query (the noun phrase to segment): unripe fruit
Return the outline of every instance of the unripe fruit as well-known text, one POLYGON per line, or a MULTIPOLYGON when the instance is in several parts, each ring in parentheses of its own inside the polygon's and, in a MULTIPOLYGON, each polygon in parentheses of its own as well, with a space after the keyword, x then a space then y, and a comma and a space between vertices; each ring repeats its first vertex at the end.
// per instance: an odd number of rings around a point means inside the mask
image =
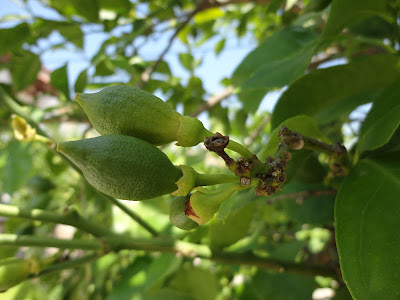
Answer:
POLYGON ((186 205, 189 200, 189 196, 183 196, 179 197, 174 197, 171 203, 170 208, 170 221, 177 227, 184 230, 190 230, 199 227, 199 224, 191 219, 185 214, 186 206, 186 205))
POLYGON ((38 262, 32 259, 28 260, 24 260, 13 257, 11 257, 0 260, 0 292, 6 291, 8 289, 18 284, 28 278, 30 274, 38 273, 39 269, 38 262))
POLYGON ((156 197, 173 192, 177 189, 176 183, 182 175, 181 170, 173 165, 166 155, 156 147, 147 142, 137 138, 114 134, 76 141, 60 143, 57 150, 63 154, 73 162, 77 167, 81 169, 84 176, 90 184, 100 191, 113 197, 129 200, 142 200, 156 197))
POLYGON ((203 141, 206 136, 211 134, 198 119, 186 116, 184 117, 163 101, 155 96, 138 88, 121 85, 109 86, 94 94, 76 93, 75 99, 85 111, 94 128, 102 135, 113 134, 127 135, 139 138, 155 145, 161 145, 169 143, 173 141, 178 141, 177 145, 188 147, 194 146, 203 141))
POLYGON ((221 204, 224 201, 229 197, 236 191, 247 188, 237 184, 231 184, 216 191, 210 191, 206 189, 201 187, 197 188, 197 191, 190 197, 190 201, 186 212, 189 218, 201 225, 207 222, 213 218, 214 214, 218 211, 221 204))

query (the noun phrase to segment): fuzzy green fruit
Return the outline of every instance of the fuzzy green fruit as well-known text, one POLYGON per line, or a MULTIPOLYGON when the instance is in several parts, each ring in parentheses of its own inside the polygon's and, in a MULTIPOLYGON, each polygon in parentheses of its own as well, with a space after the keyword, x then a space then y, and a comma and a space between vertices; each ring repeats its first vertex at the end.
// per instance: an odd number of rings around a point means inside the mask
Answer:
POLYGON ((85 111, 94 128, 102 135, 113 134, 118 134, 136 137, 155 145, 163 145, 174 141, 178 141, 177 145, 186 147, 190 147, 196 145, 204 140, 210 133, 198 119, 186 116, 182 116, 166 103, 157 97, 138 88, 121 85, 114 85, 116 86, 107 87, 96 93, 89 94, 83 93, 77 93, 75 99, 85 111))
POLYGON ((132 137, 113 134, 87 139, 75 141, 60 143, 57 150, 63 154, 73 162, 76 166, 82 170, 84 176, 90 184, 100 191, 115 198, 130 200, 145 200, 174 192, 177 188, 176 182, 182 175, 181 170, 172 164, 168 157, 163 152, 153 145, 140 139, 132 137))
POLYGON ((20 283, 28 278, 30 274, 35 274, 39 272, 39 267, 37 261, 32 259, 28 260, 24 260, 13 257, 8 257, 10 258, 0 259, 0 292, 6 291, 8 289, 20 283))
POLYGON ((182 196, 178 197, 174 197, 171 203, 170 208, 170 221, 177 227, 184 230, 190 230, 199 227, 199 224, 188 217, 185 213, 186 208, 186 204, 189 200, 189 196, 182 196))

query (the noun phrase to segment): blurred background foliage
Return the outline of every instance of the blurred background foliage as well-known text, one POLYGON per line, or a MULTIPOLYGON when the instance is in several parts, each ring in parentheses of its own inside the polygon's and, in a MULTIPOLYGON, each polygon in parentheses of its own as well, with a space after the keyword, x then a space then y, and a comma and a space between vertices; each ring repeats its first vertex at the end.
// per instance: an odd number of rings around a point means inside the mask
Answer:
MULTIPOLYGON (((398 109, 398 56, 400 32, 397 20, 400 6, 399 1, 289 0, 231 0, 223 1, 201 0, 140 1, 120 0, 24 0, 18 2, 25 13, 3 16, 0 25, 0 78, 1 82, 0 121, 0 181, 1 203, 31 209, 36 208, 60 212, 73 209, 92 221, 135 238, 151 238, 149 232, 118 208, 100 196, 44 142, 16 140, 10 125, 12 115, 18 112, 7 98, 23 110, 32 126, 38 125, 56 142, 97 136, 82 109, 72 100, 76 92, 92 92, 106 86, 121 83, 139 87, 159 96, 182 114, 198 116, 212 132, 218 131, 247 146, 263 160, 277 146, 275 129, 283 122, 293 130, 328 141, 345 143, 355 164, 359 158, 373 158, 392 153, 394 160, 399 150, 398 109), (203 61, 197 50, 207 43, 217 57, 232 46, 231 40, 254 43, 255 47, 242 61, 232 61, 229 66, 234 72, 219 82, 220 92, 207 90, 204 82, 220 70, 209 67, 206 74, 197 72, 203 61), (84 69, 72 68, 69 62, 56 70, 46 68, 46 56, 70 52, 82 57, 84 69), (88 36, 99 31, 107 37, 97 50, 88 54, 88 36), (267 111, 260 106, 270 94, 280 97, 273 111, 267 111), (173 54, 181 72, 166 57, 175 42, 184 50, 173 54), (373 127, 386 111, 392 111, 382 128, 373 127), (363 124, 372 102, 378 99, 390 99, 374 107, 363 124), (150 48, 160 53, 150 61, 145 53, 150 48), (385 129, 381 142, 373 139, 385 129)), ((169 253, 124 250, 107 254, 88 264, 26 281, 1 295, 0 299, 305 299, 352 299, 341 277, 324 277, 313 274, 293 274, 290 269, 273 270, 242 264, 222 264, 212 260, 186 257, 169 253)), ((270 198, 257 196, 250 190, 235 194, 223 203, 218 214, 207 224, 189 232, 177 229, 169 221, 170 195, 145 201, 124 203, 160 234, 192 243, 206 245, 216 252, 249 253, 274 260, 317 265, 339 270, 334 217, 335 195, 345 176, 332 176, 327 155, 302 150, 294 154, 288 171, 289 180, 282 191, 270 198)), ((76 239, 90 236, 70 226, 13 218, 0 218, 0 228, 3 233, 76 239)), ((200 145, 189 149, 169 145, 162 148, 174 164, 190 165, 199 172, 208 174, 227 172, 224 163, 200 145)), ((82 256, 83 250, 60 250, 52 248, 0 246, 0 258, 37 256, 54 261, 65 261, 82 256)), ((392 174, 399 174, 394 166, 392 174)))

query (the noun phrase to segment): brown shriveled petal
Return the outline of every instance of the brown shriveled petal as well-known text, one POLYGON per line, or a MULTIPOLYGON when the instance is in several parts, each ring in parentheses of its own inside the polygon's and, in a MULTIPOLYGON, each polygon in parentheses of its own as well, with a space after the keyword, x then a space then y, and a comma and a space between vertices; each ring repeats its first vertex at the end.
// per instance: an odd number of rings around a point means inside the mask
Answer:
POLYGON ((197 218, 199 218, 195 212, 193 210, 190 203, 190 199, 188 199, 188 200, 185 204, 185 209, 184 211, 185 215, 189 217, 189 216, 193 216, 197 218))
POLYGON ((251 182, 251 178, 245 177, 241 177, 240 180, 242 186, 249 186, 251 182))
POLYGON ((224 136, 221 134, 217 132, 217 133, 210 137, 206 137, 204 140, 204 144, 207 149, 212 152, 214 152, 224 160, 226 165, 229 167, 230 165, 231 167, 234 162, 234 160, 227 155, 224 150, 228 144, 229 142, 229 136, 224 136))
POLYGON ((229 136, 224 136, 218 132, 213 135, 213 136, 205 138, 204 143, 205 146, 209 151, 216 152, 220 151, 225 149, 229 142, 229 136))

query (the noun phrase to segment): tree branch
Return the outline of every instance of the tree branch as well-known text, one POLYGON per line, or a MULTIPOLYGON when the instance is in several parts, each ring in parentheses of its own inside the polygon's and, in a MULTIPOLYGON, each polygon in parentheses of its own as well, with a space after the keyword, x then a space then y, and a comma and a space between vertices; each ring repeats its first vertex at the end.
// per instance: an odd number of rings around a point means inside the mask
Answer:
POLYGON ((251 133, 249 138, 246 142, 245 145, 246 147, 250 147, 261 132, 270 121, 271 119, 271 115, 267 115, 261 122, 257 128, 251 133))
POLYGON ((0 216, 7 217, 21 218, 26 219, 42 221, 63 224, 72 226, 78 229, 91 234, 98 237, 114 234, 113 232, 106 228, 96 223, 93 223, 79 215, 76 211, 71 211, 64 214, 56 213, 55 212, 38 209, 29 209, 21 208, 14 206, 10 205, 0 204, 0 216))
POLYGON ((141 80, 138 84, 138 87, 142 89, 144 88, 145 84, 149 81, 152 74, 160 64, 163 61, 164 57, 170 49, 175 39, 181 30, 183 30, 185 27, 190 21, 198 11, 198 9, 196 9, 191 13, 187 16, 187 17, 175 30, 175 31, 168 41, 167 45, 155 63, 145 69, 141 76, 141 80))
POLYGON ((213 252, 209 247, 202 245, 162 238, 156 238, 149 240, 134 239, 123 236, 112 236, 104 237, 103 242, 87 240, 63 240, 52 238, 43 238, 35 236, 19 236, 11 234, 4 234, 0 236, 0 245, 36 246, 43 247, 47 247, 51 246, 55 247, 75 249, 97 250, 99 251, 107 249, 118 251, 124 249, 136 250, 155 251, 173 253, 191 258, 199 257, 227 264, 251 265, 266 269, 282 272, 288 272, 314 276, 318 275, 329 277, 340 278, 340 274, 330 267, 312 264, 301 263, 260 257, 252 254, 213 252))
POLYGON ((233 90, 233 86, 229 86, 223 91, 210 97, 207 101, 198 106, 190 115, 191 117, 195 117, 197 116, 204 111, 208 111, 210 109, 215 106, 223 100, 232 95, 233 90))
POLYGON ((74 240, 60 239, 44 237, 26 235, 4 234, 0 234, 0 245, 26 246, 49 247, 53 247, 63 249, 74 249, 104 251, 104 246, 101 241, 95 240, 74 240))
POLYGON ((84 264, 88 263, 101 257, 103 255, 96 252, 94 253, 88 254, 78 258, 71 260, 69 260, 51 265, 44 268, 37 274, 30 277, 31 278, 39 277, 47 274, 53 272, 61 271, 67 269, 76 268, 84 264))
POLYGON ((272 197, 272 198, 267 201, 268 204, 272 204, 278 201, 285 199, 303 199, 301 200, 308 198, 312 196, 335 195, 337 194, 337 191, 331 189, 328 189, 324 190, 310 190, 293 193, 280 195, 272 197))
POLYGON ((340 143, 335 143, 330 145, 319 141, 310 137, 304 136, 302 134, 292 131, 283 125, 278 133, 281 141, 288 145, 291 149, 298 150, 303 148, 327 154, 328 155, 333 155, 339 157, 346 155, 347 151, 345 147, 340 143))

